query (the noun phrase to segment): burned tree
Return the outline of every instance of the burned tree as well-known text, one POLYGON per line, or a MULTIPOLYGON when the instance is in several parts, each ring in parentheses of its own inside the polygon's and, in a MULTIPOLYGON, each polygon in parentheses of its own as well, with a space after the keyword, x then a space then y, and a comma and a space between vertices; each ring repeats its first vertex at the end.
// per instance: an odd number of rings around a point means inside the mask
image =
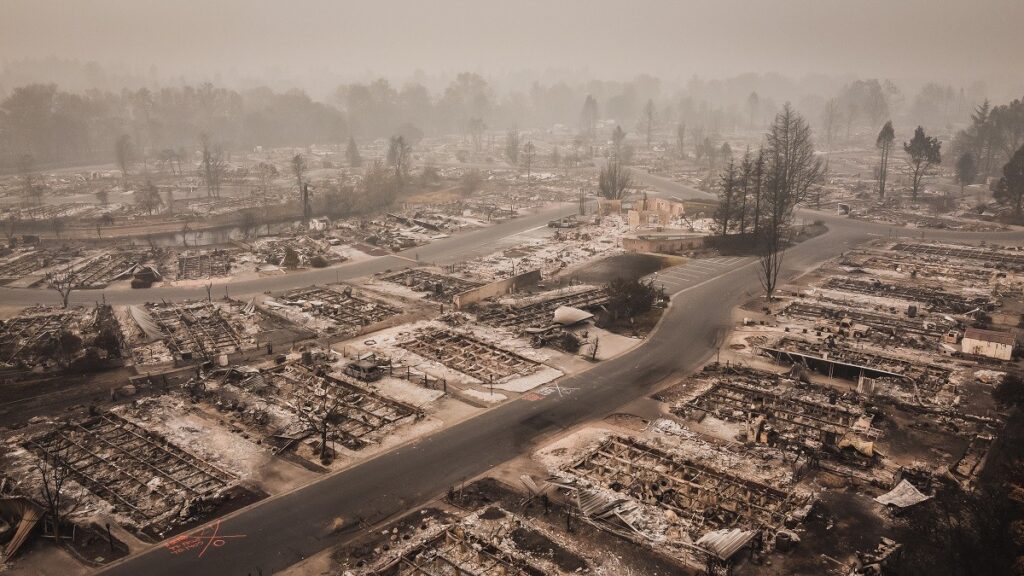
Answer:
POLYGON ((397 135, 390 138, 387 156, 387 163, 393 170, 396 184, 401 187, 408 179, 411 166, 412 154, 412 149, 403 135, 397 135))
POLYGON ((274 164, 267 162, 260 162, 255 167, 255 171, 259 184, 259 188, 261 192, 265 193, 269 192, 270 185, 278 175, 278 170, 274 164))
POLYGON ((739 177, 735 163, 731 160, 720 177, 719 195, 719 203, 714 215, 715 222, 722 236, 727 235, 734 217, 738 216, 738 196, 741 191, 742 183, 739 177))
POLYGON ((134 148, 130 136, 126 134, 122 134, 117 139, 115 143, 115 155, 118 166, 122 173, 122 180, 127 183, 130 168, 134 153, 134 148))
POLYGON ((62 306, 65 309, 69 307, 69 298, 71 293, 78 285, 79 280, 77 272, 69 265, 62 269, 49 272, 45 275, 45 282, 48 287, 58 292, 61 298, 62 306))
POLYGON ((301 194, 303 190, 303 185, 305 182, 305 175, 307 168, 307 164, 305 158, 300 154, 295 154, 291 160, 291 166, 293 175, 296 179, 297 189, 301 194))
POLYGON ((876 140, 876 146, 880 152, 880 162, 878 172, 878 194, 880 199, 885 199, 885 190, 888 172, 889 159, 892 147, 895 137, 893 126, 891 121, 887 121, 879 133, 876 140))
POLYGON ((993 194, 996 200, 1002 203, 1013 207, 1014 215, 1019 219, 1022 214, 1022 206, 1024 206, 1024 145, 1016 151, 1010 160, 1003 168, 1003 175, 993 189, 993 194))
POLYGON ((626 137, 626 132, 621 127, 617 125, 612 134, 613 152, 614 157, 618 160, 622 158, 624 150, 623 150, 626 137))
POLYGON ((633 179, 631 171, 620 163, 619 158, 612 158, 600 171, 598 182, 598 186, 599 194, 603 197, 610 200, 620 200, 624 198, 628 192, 633 186, 633 179))
POLYGON ((319 437, 320 441, 319 454, 322 463, 329 464, 331 457, 331 453, 328 448, 328 441, 331 435, 339 421, 342 404, 340 397, 330 394, 324 387, 317 387, 311 396, 304 399, 299 407, 298 414, 299 419, 308 429, 319 437))
POLYGON ((74 470, 67 460, 72 444, 67 444, 63 448, 42 454, 37 469, 41 477, 41 483, 39 487, 40 495, 46 513, 52 523, 53 535, 56 542, 60 543, 60 527, 70 513, 74 512, 76 505, 66 498, 67 481, 71 478, 74 470))
POLYGON ((209 197, 219 197, 221 185, 227 168, 227 164, 223 157, 223 152, 219 146, 214 146, 211 142, 208 135, 204 133, 200 136, 202 158, 200 171, 203 179, 206 185, 209 197))
POLYGON ((596 131, 598 119, 598 105, 596 100, 593 96, 588 94, 586 98, 581 112, 579 125, 580 133, 585 139, 592 140, 596 135, 596 131))
POLYGON ((964 152, 958 159, 955 168, 955 176, 957 182, 960 186, 962 196, 966 186, 974 183, 978 175, 978 166, 975 157, 969 152, 964 152))
POLYGON ((536 155, 536 149, 532 141, 528 141, 523 147, 522 155, 521 155, 523 167, 524 167, 527 173, 527 184, 529 184, 531 179, 533 162, 536 155))
POLYGON ((470 196, 480 189, 483 183, 484 179, 481 173, 478 169, 470 169, 461 177, 459 184, 460 191, 466 196, 470 196))
POLYGON ((661 290, 654 286, 653 280, 644 281, 639 278, 627 278, 617 277, 607 284, 606 289, 608 300, 606 307, 613 321, 622 318, 627 318, 632 325, 637 316, 651 310, 655 303, 662 294, 661 290))
POLYGON ((397 184, 381 160, 376 160, 366 168, 362 184, 365 199, 369 206, 376 207, 388 206, 394 200, 397 193, 397 184))
POLYGON ((811 186, 822 177, 822 162, 816 157, 809 126, 802 116, 787 103, 778 114, 766 137, 765 155, 766 159, 766 179, 763 192, 763 219, 758 240, 760 245, 759 276, 769 302, 773 299, 788 240, 790 224, 796 205, 804 201, 811 186))
POLYGON ((520 139, 518 129, 514 127, 506 133, 505 156, 509 164, 518 165, 520 149, 519 143, 520 139))
POLYGON ((760 98, 755 90, 748 95, 747 104, 749 115, 749 121, 748 128, 754 128, 755 120, 758 116, 760 111, 760 98))
POLYGON ((826 145, 826 168, 829 166, 833 145, 838 132, 840 117, 839 103, 837 99, 833 98, 826 103, 822 118, 822 123, 821 127, 824 132, 826 145))
POLYGON ((145 211, 150 214, 157 210, 164 203, 163 199, 159 193, 157 186, 150 181, 147 181, 138 194, 136 198, 136 204, 140 210, 145 211))
POLYGON ((912 198, 916 200, 924 177, 933 166, 941 163, 941 143, 934 137, 926 136, 923 127, 917 126, 913 138, 908 142, 904 142, 904 150, 907 154, 907 172, 911 179, 911 186, 912 198))
POLYGON ((42 187, 36 183, 36 177, 34 165, 35 163, 34 157, 30 154, 26 153, 18 156, 16 164, 17 171, 21 181, 22 189, 26 204, 42 205, 42 187))
POLYGON ((642 127, 644 130, 646 138, 646 145, 649 150, 651 148, 653 131, 655 120, 655 107, 653 100, 649 99, 643 108, 642 127))
POLYGON ((472 143, 474 151, 479 152, 482 150, 483 135, 487 127, 483 119, 479 117, 473 117, 469 119, 467 127, 472 143))
POLYGON ((357 145, 353 137, 350 136, 346 151, 346 158, 350 167, 358 167, 362 166, 362 158, 357 145))

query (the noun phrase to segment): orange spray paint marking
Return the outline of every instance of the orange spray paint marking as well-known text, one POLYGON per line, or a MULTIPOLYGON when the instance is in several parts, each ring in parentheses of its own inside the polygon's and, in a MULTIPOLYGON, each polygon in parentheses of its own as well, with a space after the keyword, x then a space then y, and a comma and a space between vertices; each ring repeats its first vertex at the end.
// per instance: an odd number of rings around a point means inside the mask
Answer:
POLYGON ((210 525, 190 534, 179 535, 167 541, 163 546, 173 554, 180 554, 194 550, 199 550, 197 557, 202 558, 210 547, 219 548, 225 545, 228 539, 242 538, 246 535, 223 535, 219 534, 220 520, 210 525))

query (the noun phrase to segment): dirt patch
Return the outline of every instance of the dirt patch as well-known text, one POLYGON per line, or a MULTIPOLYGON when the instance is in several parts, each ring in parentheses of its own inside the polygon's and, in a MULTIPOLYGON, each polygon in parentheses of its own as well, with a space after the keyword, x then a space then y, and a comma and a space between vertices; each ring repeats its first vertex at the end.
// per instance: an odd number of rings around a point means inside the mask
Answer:
POLYGON ((427 532, 432 525, 453 523, 458 519, 449 512, 431 507, 419 510, 402 518, 395 523, 389 525, 387 530, 368 530, 361 518, 347 523, 341 532, 362 531, 361 536, 341 546, 332 554, 333 560, 343 567, 351 567, 362 568, 382 551, 386 551, 390 548, 392 539, 405 540, 412 538, 414 534, 427 532))
POLYGON ((621 413, 614 413, 605 418, 605 421, 620 428, 636 431, 641 431, 647 428, 649 421, 631 414, 621 413))
POLYGON ((160 534, 148 527, 141 531, 144 537, 158 541, 165 538, 186 532, 203 524, 212 519, 226 515, 255 503, 270 495, 257 489, 240 486, 235 486, 227 490, 216 499, 197 504, 198 510, 194 511, 191 518, 186 522, 176 525, 171 529, 160 534))
POLYGON ((607 321, 603 318, 604 314, 600 315, 598 321, 598 326, 616 334, 632 337, 644 337, 652 331, 657 324, 665 310, 663 307, 655 307, 648 311, 638 315, 634 318, 632 322, 627 318, 622 318, 612 321, 607 321))
POLYGON ((480 514, 480 519, 491 520, 495 520, 500 519, 505 517, 506 515, 501 509, 492 506, 488 508, 480 514))
POLYGON ((856 552, 873 549, 882 536, 891 536, 891 527, 886 518, 878 513, 881 508, 868 497, 851 492, 826 491, 802 526, 801 543, 787 553, 771 555, 771 567, 749 563, 744 564, 735 571, 736 576, 807 574, 829 574, 836 568, 836 561, 850 564, 856 552))
POLYGON ((536 531, 520 527, 511 532, 511 538, 519 548, 536 555, 549 557, 559 568, 567 572, 583 571, 589 567, 582 558, 559 545, 546 536, 536 531))
POLYGON ((76 526, 73 530, 68 526, 62 528, 62 538, 70 534, 74 537, 68 542, 67 549, 83 563, 94 566, 104 565, 123 557, 129 553, 129 549, 126 544, 107 532, 105 528, 94 523, 87 526, 76 526))

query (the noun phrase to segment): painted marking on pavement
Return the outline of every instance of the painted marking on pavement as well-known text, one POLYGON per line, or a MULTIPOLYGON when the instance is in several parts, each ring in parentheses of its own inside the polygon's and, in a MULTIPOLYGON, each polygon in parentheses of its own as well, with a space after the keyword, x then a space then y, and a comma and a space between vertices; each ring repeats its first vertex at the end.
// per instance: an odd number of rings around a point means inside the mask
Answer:
POLYGON ((219 520, 194 532, 177 536, 164 543, 163 547, 168 550, 171 554, 178 555, 193 551, 198 550, 197 558, 202 558, 211 547, 220 548, 227 544, 229 539, 245 538, 247 535, 223 535, 219 533, 221 523, 219 520))

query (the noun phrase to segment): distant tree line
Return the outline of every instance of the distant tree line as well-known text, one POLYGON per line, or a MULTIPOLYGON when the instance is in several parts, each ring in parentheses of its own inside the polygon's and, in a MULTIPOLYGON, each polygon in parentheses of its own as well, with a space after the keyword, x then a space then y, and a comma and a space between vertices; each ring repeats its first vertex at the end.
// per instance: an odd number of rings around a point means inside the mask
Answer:
POLYGON ((215 87, 207 83, 197 87, 127 90, 117 93, 93 91, 77 94, 63 91, 53 84, 36 84, 15 88, 0 104, 0 169, 12 171, 27 163, 39 167, 78 163, 128 160, 127 153, 133 149, 137 161, 157 161, 162 158, 174 158, 180 148, 196 150, 201 134, 206 134, 232 148, 245 148, 257 145, 278 146, 344 142, 348 131, 344 115, 334 107, 315 102, 299 90, 279 94, 264 88, 240 92, 215 87))
POLYGON ((957 133, 953 141, 953 148, 958 157, 968 153, 973 157, 979 178, 998 176, 1001 169, 1013 156, 1024 143, 1024 101, 1017 99, 1007 104, 992 106, 987 100, 977 107, 971 116, 969 126, 957 133))

